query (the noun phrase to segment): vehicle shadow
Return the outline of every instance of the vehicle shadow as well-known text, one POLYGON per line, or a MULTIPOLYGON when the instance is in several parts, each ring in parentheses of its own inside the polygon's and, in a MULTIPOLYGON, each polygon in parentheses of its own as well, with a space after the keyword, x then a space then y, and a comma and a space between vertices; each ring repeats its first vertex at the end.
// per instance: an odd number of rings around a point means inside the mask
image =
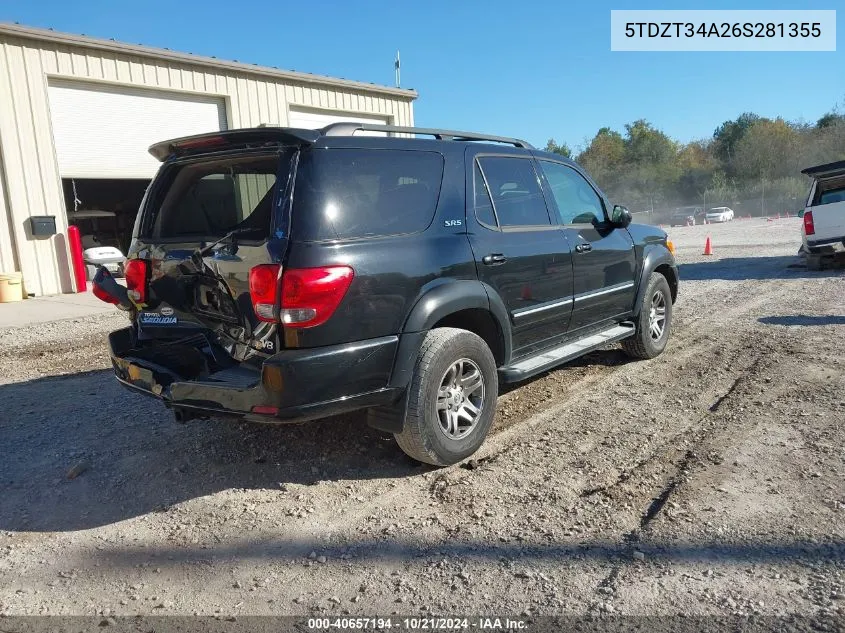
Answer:
POLYGON ((769 325, 802 326, 845 325, 845 316, 825 315, 784 315, 782 316, 770 316, 758 318, 758 322, 769 325))
POLYGON ((390 435, 367 427, 363 412, 297 425, 259 425, 220 420, 193 421, 185 425, 175 423, 171 413, 155 400, 129 392, 118 385, 109 370, 38 379, 0 386, 0 399, 8 405, 0 414, 0 530, 23 531, 70 531, 104 525, 165 508, 179 502, 231 488, 276 489, 287 483, 312 485, 322 480, 357 480, 398 477, 425 472, 427 468, 404 456, 390 435), (67 476, 72 469, 83 471, 72 479, 67 476))
MULTIPOLYGON (((0 531, 70 531, 96 527, 167 508, 180 502, 225 490, 241 488, 278 490, 288 484, 313 485, 321 481, 396 478, 425 473, 433 468, 409 459, 397 446, 392 435, 367 427, 364 411, 302 424, 249 424, 228 420, 198 420, 179 425, 159 401, 128 391, 118 385, 109 369, 49 377, 0 386, 0 400, 15 405, 0 413, 0 486, 0 531)), ((589 365, 616 366, 630 361, 619 349, 598 350, 570 363, 570 367, 589 365)), ((501 385, 500 396, 540 377, 514 385, 501 385)))
MULTIPOLYGON (((765 542, 745 541, 739 543, 727 541, 692 542, 656 540, 634 543, 583 539, 551 539, 544 542, 502 542, 468 539, 457 539, 425 545, 415 539, 354 537, 335 545, 312 539, 290 538, 268 541, 264 539, 212 547, 216 560, 277 560, 288 561, 292 558, 304 558, 310 551, 318 551, 329 559, 337 560, 345 553, 360 561, 380 561, 400 565, 427 555, 495 563, 504 560, 518 560, 522 563, 545 560, 610 562, 623 563, 631 561, 633 550, 641 551, 648 560, 658 562, 721 562, 770 564, 796 560, 806 563, 827 563, 845 560, 845 542, 835 539, 823 543, 804 541, 800 539, 765 542)), ((163 568, 209 560, 209 550, 200 546, 188 547, 165 546, 157 549, 120 546, 97 555, 105 568, 112 570, 132 569, 141 565, 159 565, 163 568)))
POLYGON ((771 256, 767 257, 730 257, 699 262, 679 264, 679 273, 681 281, 698 280, 762 280, 775 278, 812 279, 844 276, 845 270, 828 269, 820 271, 812 271, 807 269, 803 259, 795 256, 771 256))

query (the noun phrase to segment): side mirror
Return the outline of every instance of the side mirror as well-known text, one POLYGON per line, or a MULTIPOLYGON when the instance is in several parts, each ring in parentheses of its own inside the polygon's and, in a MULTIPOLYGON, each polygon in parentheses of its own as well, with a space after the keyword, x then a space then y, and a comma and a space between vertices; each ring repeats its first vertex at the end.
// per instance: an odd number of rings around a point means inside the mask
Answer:
POLYGON ((611 216, 611 223, 617 227, 625 228, 632 223, 632 216, 627 207, 620 205, 614 205, 611 216))

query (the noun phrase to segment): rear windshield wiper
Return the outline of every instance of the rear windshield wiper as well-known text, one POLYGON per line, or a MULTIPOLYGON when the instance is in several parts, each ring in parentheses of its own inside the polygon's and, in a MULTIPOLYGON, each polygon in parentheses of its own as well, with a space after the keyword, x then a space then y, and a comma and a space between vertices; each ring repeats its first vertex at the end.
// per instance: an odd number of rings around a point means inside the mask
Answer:
POLYGON ((236 243, 236 236, 242 234, 254 232, 258 229, 253 228, 241 227, 232 230, 225 235, 214 242, 204 247, 197 247, 192 254, 191 258, 195 266, 199 269, 211 274, 214 278, 218 276, 206 263, 204 259, 205 255, 222 243, 229 241, 233 247, 236 243))
POLYGON ((235 245, 237 240, 233 239, 238 235, 254 232, 258 230, 257 228, 241 227, 232 230, 214 242, 204 247, 197 247, 194 253, 199 257, 203 257, 219 245, 225 242, 229 242, 233 245, 235 245))

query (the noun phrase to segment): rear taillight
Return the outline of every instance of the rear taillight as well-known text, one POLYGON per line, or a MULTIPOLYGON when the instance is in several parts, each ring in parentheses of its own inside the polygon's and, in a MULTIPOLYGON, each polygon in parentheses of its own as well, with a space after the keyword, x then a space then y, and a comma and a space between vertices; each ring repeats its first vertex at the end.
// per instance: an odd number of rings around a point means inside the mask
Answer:
POLYGON ((97 283, 92 283, 92 292, 94 296, 103 301, 115 305, 119 305, 119 300, 101 288, 97 283))
POLYGON ((125 264, 124 274, 129 298, 136 304, 142 304, 146 302, 147 295, 148 267, 146 260, 136 259, 130 259, 125 264))
POLYGON ((275 311, 278 301, 280 264, 263 264, 251 268, 249 274, 249 287, 252 304, 256 316, 260 321, 271 322, 276 321, 275 311))
POLYGON ((814 227, 814 223, 812 213, 813 212, 808 210, 804 212, 803 219, 804 227, 806 235, 814 235, 815 232, 814 227))
POLYGON ((282 277, 281 320, 286 327, 304 328, 317 326, 327 321, 336 310, 346 293, 354 277, 354 270, 347 266, 331 266, 318 268, 290 269, 284 271, 282 277))
POLYGON ((118 284, 105 267, 99 266, 92 280, 92 293, 99 299, 110 304, 116 305, 122 310, 128 311, 132 309, 132 304, 128 296, 128 290, 122 285, 118 284))

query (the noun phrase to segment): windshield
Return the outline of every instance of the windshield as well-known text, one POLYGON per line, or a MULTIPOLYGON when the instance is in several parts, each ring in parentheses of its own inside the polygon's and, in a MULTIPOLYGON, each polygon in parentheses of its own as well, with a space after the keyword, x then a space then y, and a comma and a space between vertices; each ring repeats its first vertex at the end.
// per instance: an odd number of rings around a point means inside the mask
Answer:
MULTIPOLYGON (((266 155, 232 156, 172 165, 162 175, 162 186, 157 188, 157 194, 147 208, 150 213, 146 233, 154 239, 219 239, 234 230, 243 230, 244 239, 262 239, 269 236, 273 221, 273 205, 277 189, 277 176, 280 171, 280 154, 266 155)), ((282 154, 282 164, 289 164, 291 154, 282 154)))

